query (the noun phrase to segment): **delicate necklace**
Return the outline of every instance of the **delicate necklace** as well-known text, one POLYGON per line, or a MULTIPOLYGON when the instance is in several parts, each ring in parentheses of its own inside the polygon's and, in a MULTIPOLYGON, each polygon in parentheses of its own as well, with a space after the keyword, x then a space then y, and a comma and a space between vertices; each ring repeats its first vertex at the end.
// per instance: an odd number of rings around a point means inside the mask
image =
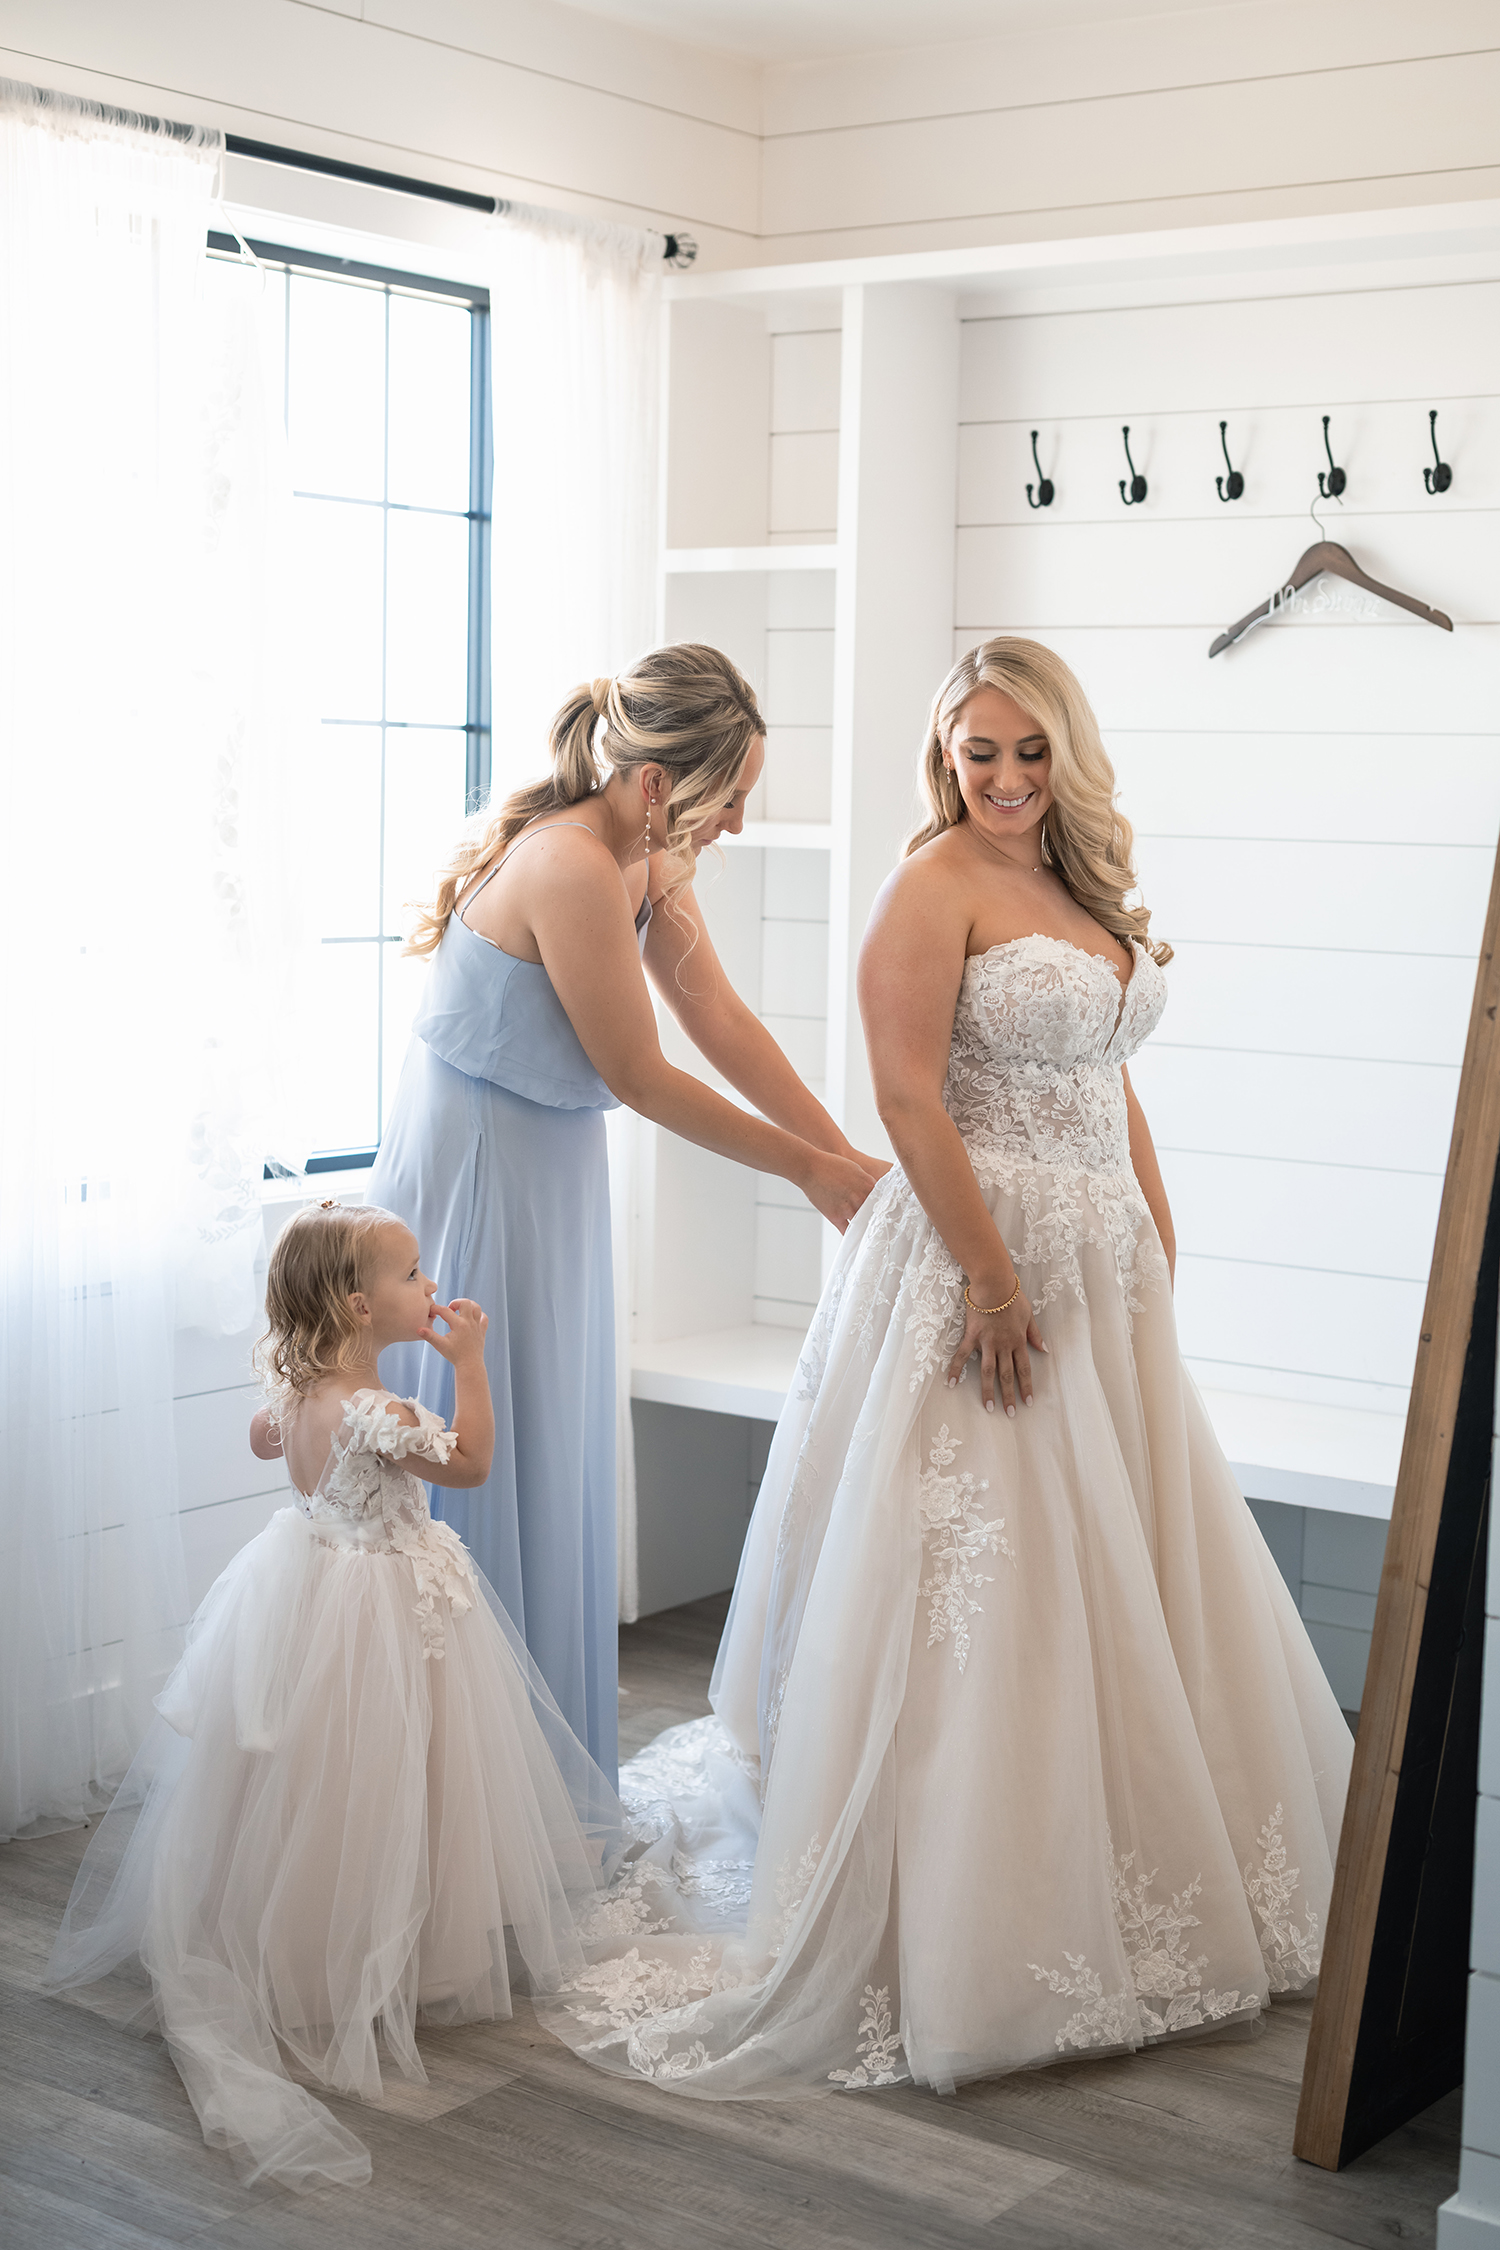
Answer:
MULTIPOLYGON (((1023 863, 1012 860, 1008 854, 1003 853, 971 822, 971 832, 1000 860, 1018 871, 1027 871, 1023 863)), ((1028 871, 1040 874, 1044 870, 1040 864, 1035 864, 1028 871)))

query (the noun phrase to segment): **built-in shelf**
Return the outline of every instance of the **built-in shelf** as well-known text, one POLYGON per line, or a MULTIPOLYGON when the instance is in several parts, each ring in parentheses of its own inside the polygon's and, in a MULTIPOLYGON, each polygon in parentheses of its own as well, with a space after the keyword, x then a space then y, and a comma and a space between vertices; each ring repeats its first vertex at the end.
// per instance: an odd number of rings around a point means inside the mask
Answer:
MULTIPOLYGON (((1210 1389, 1201 1395, 1240 1487, 1256 1499, 1383 1520, 1390 1518, 1404 1426, 1402 1417, 1210 1389)), ((632 1356, 632 1396, 642 1400, 764 1420, 777 1420, 786 1402, 804 1339, 802 1330, 754 1324, 637 1346, 632 1356)))
POLYGON ((1386 1520, 1390 1518, 1405 1426, 1404 1416, 1206 1388, 1201 1393, 1218 1437, 1242 1488, 1258 1499, 1386 1520))
POLYGON ((716 548, 712 547, 666 549, 663 555, 663 569, 670 574, 829 570, 837 567, 838 551, 836 544, 790 544, 716 548))
POLYGON ((632 1350, 632 1397, 651 1402, 774 1421, 782 1411, 804 1340, 803 1330, 753 1324, 638 1345, 632 1350))
POLYGON ((726 846, 814 850, 831 848, 832 826, 827 823, 807 823, 765 820, 745 821, 740 834, 725 833, 720 840, 726 846))

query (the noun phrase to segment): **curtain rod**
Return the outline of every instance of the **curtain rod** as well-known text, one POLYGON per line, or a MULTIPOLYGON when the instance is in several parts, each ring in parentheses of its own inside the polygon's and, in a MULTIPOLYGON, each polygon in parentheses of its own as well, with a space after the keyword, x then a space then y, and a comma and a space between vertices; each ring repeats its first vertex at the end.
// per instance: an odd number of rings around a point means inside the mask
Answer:
MULTIPOLYGON (((384 189, 491 215, 503 215, 514 206, 505 199, 250 139, 226 133, 224 146, 230 154, 384 189)), ((663 262, 679 268, 691 265, 697 257, 697 245, 690 237, 679 233, 664 234, 663 262)))

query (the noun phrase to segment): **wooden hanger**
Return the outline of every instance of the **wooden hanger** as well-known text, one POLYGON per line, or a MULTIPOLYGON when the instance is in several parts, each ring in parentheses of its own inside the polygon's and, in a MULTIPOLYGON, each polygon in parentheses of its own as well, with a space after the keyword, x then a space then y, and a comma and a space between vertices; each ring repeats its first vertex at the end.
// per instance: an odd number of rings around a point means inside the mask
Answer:
POLYGON ((1366 575, 1344 546, 1322 539, 1304 551, 1286 584, 1211 642, 1210 659, 1236 642, 1255 624, 1284 606, 1289 597, 1322 573, 1336 576, 1451 633, 1453 621, 1445 614, 1366 575))

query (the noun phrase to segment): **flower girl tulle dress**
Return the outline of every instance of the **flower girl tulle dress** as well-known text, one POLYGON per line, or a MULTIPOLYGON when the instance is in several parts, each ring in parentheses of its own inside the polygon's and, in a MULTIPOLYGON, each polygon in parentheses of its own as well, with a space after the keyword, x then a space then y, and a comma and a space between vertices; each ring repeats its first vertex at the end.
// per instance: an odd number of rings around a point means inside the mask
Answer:
POLYGON ((621 1773, 621 1797, 657 1840, 624 1867, 596 1917, 589 1967, 540 2005, 545 2020, 594 2063, 702 2096, 932 2084, 1251 2025, 1271 1994, 1306 1991, 1316 1976, 1352 1746, 1348 1729, 1179 1356, 1167 1262, 1131 1165, 1122 1069, 1161 1017, 1166 981, 1141 945, 1124 995, 1108 961, 1055 938, 1031 935, 968 960, 957 1003, 944 1098, 1050 1349, 1033 1357, 1034 1406, 986 1414, 972 1373, 954 1390, 941 1377, 963 1334, 962 1276, 898 1166, 881 1181, 845 1235, 770 1452, 712 1688, 715 1717, 666 1734, 621 1773))
POLYGON ((436 1415, 418 1405, 419 1427, 404 1426, 380 1391, 353 1394, 314 1494, 298 1494, 221 1574, 192 1621, 186 1653, 158 1699, 159 1716, 85 1856, 46 1975, 53 1990, 123 1973, 151 1987, 126 1997, 127 2020, 161 2028, 210 2143, 228 2149, 242 2178, 302 2188, 371 2176, 365 2146, 287 2074, 280 2050, 315 2083, 372 2100, 381 2092, 380 2044, 403 2077, 424 2080, 414 2027, 509 2016, 513 1980, 544 1990, 581 1966, 576 1926, 619 1854, 619 1807, 609 1786, 565 1724, 500 1605, 453 1530, 433 1522, 414 1465, 447 1459, 455 1440, 436 1415))

